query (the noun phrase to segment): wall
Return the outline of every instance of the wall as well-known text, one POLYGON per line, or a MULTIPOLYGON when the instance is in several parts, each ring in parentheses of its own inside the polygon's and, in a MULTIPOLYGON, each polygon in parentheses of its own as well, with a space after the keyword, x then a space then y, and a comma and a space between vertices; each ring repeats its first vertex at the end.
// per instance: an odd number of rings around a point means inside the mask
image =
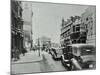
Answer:
POLYGON ((82 21, 83 25, 85 25, 86 30, 87 34, 87 38, 86 42, 87 44, 91 44, 95 45, 96 37, 96 10, 95 6, 90 6, 92 7, 88 7, 84 13, 82 15, 82 21))

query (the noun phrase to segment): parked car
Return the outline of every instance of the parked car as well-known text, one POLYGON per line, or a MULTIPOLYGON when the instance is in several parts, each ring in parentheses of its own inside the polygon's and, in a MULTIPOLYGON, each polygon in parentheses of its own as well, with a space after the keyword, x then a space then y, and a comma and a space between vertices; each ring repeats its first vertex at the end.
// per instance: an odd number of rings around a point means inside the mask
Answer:
POLYGON ((69 68, 69 70, 74 70, 89 69, 95 69, 96 67, 96 51, 95 46, 87 44, 70 44, 72 45, 67 45, 67 46, 64 50, 63 48, 62 62, 63 65, 69 68))
POLYGON ((72 51, 70 46, 69 46, 62 48, 62 51, 61 62, 63 66, 64 66, 69 70, 71 70, 72 66, 72 65, 71 61, 70 61, 72 57, 71 52, 72 51))
POLYGON ((62 51, 60 48, 56 49, 52 48, 50 51, 50 55, 51 54, 53 59, 56 60, 57 60, 61 59, 62 51))

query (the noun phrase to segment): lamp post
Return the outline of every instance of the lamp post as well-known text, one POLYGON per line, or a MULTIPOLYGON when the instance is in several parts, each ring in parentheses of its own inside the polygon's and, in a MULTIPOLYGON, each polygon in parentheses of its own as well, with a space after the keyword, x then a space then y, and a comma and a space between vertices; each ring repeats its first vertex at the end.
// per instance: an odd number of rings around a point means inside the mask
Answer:
POLYGON ((39 57, 40 55, 40 41, 38 37, 38 47, 39 57))

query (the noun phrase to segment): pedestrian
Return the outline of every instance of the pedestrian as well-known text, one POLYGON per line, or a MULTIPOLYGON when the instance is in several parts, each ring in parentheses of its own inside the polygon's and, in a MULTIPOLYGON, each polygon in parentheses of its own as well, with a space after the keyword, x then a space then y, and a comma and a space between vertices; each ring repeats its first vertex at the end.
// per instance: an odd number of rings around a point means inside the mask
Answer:
POLYGON ((15 58, 14 57, 14 49, 11 49, 11 59, 15 58))
POLYGON ((17 59, 16 47, 14 47, 13 58, 14 56, 14 61, 18 60, 17 59))
POLYGON ((20 55, 19 57, 20 53, 18 48, 15 48, 15 59, 16 61, 20 59, 20 55))
POLYGON ((25 53, 28 51, 24 48, 23 47, 22 52, 23 56, 25 56, 25 53))

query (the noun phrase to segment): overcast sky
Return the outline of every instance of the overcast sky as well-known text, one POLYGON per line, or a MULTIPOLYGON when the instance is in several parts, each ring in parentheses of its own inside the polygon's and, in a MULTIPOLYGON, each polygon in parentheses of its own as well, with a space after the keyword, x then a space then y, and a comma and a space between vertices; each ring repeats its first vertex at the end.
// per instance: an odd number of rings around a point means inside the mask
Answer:
POLYGON ((63 4, 59 4, 43 3, 34 3, 33 1, 32 6, 33 16, 32 20, 33 28, 33 38, 34 40, 38 38, 39 37, 46 36, 50 38, 51 38, 52 42, 59 43, 60 41, 60 36, 61 32, 60 34, 61 22, 63 17, 67 20, 70 16, 79 15, 81 15, 85 10, 88 6, 75 5, 63 4))

